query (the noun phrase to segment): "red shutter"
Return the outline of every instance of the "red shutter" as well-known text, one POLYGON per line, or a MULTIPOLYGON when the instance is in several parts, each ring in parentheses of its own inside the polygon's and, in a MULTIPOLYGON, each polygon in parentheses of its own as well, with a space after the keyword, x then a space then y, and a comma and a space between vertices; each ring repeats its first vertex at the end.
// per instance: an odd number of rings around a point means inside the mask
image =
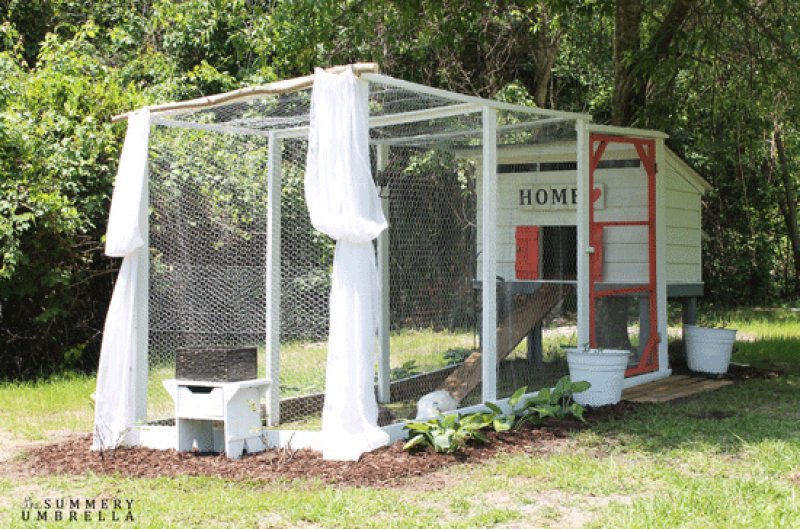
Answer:
POLYGON ((515 270, 517 279, 530 280, 534 280, 539 279, 539 238, 540 226, 517 226, 515 235, 516 243, 516 259, 515 270))

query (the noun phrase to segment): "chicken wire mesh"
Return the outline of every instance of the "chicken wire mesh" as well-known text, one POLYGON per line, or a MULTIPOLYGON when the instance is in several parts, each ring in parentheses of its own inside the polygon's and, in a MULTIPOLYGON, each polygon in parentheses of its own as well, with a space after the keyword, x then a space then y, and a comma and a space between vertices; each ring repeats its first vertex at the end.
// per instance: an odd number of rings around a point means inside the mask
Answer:
MULTIPOLYGON (((173 406, 160 381, 174 376, 175 350, 182 348, 257 346, 260 376, 279 379, 280 421, 285 428, 318 428, 323 399, 328 327, 328 301, 334 242, 311 227, 303 191, 310 90, 261 97, 196 111, 174 112, 156 119, 151 142, 150 206, 149 419, 171 416, 173 406), (280 362, 268 373, 266 333, 272 312, 267 285, 269 229, 280 232, 279 326, 280 362), (268 186, 270 134, 274 141, 272 154, 280 179, 280 225, 270 226, 268 186)), ((370 83, 372 171, 389 220, 387 261, 381 269, 388 275, 390 375, 389 401, 381 403, 381 424, 413 416, 418 398, 453 381, 462 382, 462 405, 480 401, 480 377, 463 367, 480 347, 481 302, 479 228, 482 117, 479 107, 457 109, 464 103, 378 83, 370 83)), ((574 319, 574 228, 555 226, 543 233, 542 269, 548 282, 526 287, 514 277, 498 277, 496 288, 499 326, 513 325, 515 335, 497 340, 504 359, 498 364, 498 393, 504 397, 520 385, 546 386, 560 371, 558 348, 574 319)), ((498 148, 531 148, 574 138, 574 122, 540 119, 525 113, 498 113, 498 148)), ((512 225, 498 225, 498 256, 504 255, 503 242, 512 225)))
POLYGON ((232 348, 263 345, 263 330, 265 326, 265 288, 264 277, 266 234, 266 194, 265 163, 267 159, 266 139, 255 136, 231 136, 208 131, 155 126, 152 132, 149 192, 150 203, 149 338, 149 370, 148 417, 158 419, 171 415, 173 404, 160 382, 175 376, 175 355, 178 348, 232 348))

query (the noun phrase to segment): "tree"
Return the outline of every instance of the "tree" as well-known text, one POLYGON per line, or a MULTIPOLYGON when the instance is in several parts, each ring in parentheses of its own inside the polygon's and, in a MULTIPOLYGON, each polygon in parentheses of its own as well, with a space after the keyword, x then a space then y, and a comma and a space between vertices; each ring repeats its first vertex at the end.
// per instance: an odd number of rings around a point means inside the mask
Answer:
POLYGON ((652 35, 644 45, 642 44, 643 0, 615 0, 614 49, 614 93, 612 105, 612 124, 622 126, 630 126, 635 124, 641 108, 646 104, 646 90, 655 73, 669 66, 668 59, 675 54, 674 44, 697 1, 693 0, 672 0, 663 18, 652 31, 652 35))

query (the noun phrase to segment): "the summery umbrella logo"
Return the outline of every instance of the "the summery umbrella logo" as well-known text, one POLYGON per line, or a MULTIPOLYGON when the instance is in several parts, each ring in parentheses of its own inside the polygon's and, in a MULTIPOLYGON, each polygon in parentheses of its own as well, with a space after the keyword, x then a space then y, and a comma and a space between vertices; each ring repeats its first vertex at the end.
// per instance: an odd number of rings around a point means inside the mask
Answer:
POLYGON ((31 497, 27 497, 24 501, 21 513, 21 520, 27 522, 55 521, 118 522, 128 522, 135 521, 134 514, 134 500, 118 498, 46 498, 37 502, 31 497))

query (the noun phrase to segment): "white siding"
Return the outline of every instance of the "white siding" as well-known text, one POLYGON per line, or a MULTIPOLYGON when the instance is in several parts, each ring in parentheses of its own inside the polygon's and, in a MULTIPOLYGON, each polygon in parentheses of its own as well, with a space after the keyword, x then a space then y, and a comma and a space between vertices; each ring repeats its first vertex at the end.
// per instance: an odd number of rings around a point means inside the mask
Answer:
POLYGON ((682 176, 683 168, 670 159, 673 155, 666 157, 667 198, 666 211, 666 235, 667 283, 685 283, 702 282, 701 245, 701 198, 699 190, 682 176))
MULTIPOLYGON (((643 226, 609 226, 604 230, 603 282, 641 284, 649 281, 649 258, 648 229, 643 226)), ((631 168, 597 169, 595 173, 595 184, 604 184, 606 191, 606 208, 595 212, 595 220, 600 221, 648 221, 648 188, 646 171, 641 167, 631 168)), ((624 158, 633 159, 638 157, 633 148, 626 146, 619 151, 626 153, 624 158)))
MULTIPOLYGON (((701 282, 701 203, 700 190, 681 175, 687 170, 680 164, 670 160, 675 154, 667 153, 665 166, 658 176, 667 178, 666 209, 666 225, 667 281, 671 283, 701 282)), ((543 210, 523 209, 518 206, 519 190, 547 184, 574 186, 576 182, 575 170, 498 174, 497 229, 498 275, 508 280, 515 280, 515 227, 521 225, 576 225, 576 210, 543 210)), ((647 220, 647 182, 644 168, 599 168, 595 174, 596 185, 605 186, 605 208, 596 210, 596 220, 647 220)), ((617 227, 605 229, 604 281, 619 283, 644 283, 649 278, 647 231, 645 227, 617 227)), ((542 152, 536 153, 529 149, 506 149, 498 151, 498 163, 567 162, 575 161, 574 143, 548 145, 542 152)), ((614 145, 603 155, 603 160, 637 158, 634 148, 624 145, 614 145)), ((481 199, 478 195, 478 241, 481 240, 481 199)), ((481 189, 481 176, 479 172, 477 189, 481 189)), ((480 256, 478 267, 480 275, 480 256)))

